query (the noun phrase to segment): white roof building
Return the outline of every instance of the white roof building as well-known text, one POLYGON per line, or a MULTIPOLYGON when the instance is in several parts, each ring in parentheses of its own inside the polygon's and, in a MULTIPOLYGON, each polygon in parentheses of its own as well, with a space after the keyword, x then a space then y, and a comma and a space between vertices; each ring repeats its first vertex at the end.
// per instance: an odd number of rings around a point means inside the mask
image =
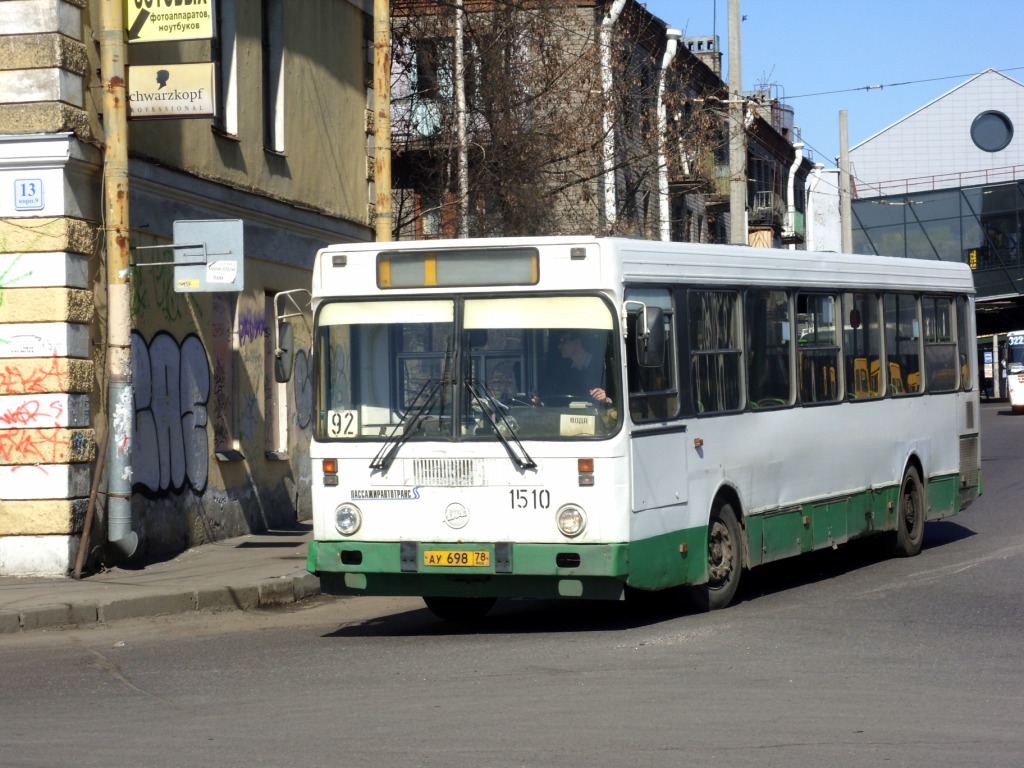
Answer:
POLYGON ((855 199, 1005 182, 1024 178, 1024 85, 993 69, 987 69, 850 149, 855 199))

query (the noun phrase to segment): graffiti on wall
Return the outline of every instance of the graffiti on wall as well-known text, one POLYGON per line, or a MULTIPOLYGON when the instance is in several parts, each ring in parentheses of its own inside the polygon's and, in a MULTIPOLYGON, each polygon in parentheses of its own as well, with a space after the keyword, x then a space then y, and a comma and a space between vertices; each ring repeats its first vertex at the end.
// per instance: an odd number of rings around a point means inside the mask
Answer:
POLYGON ((238 341, 240 347, 244 347, 248 344, 257 340, 262 341, 266 333, 266 323, 264 315, 257 311, 240 311, 238 318, 238 341))
POLYGON ((54 352, 45 364, 31 364, 27 366, 11 363, 0 369, 0 394, 16 394, 58 392, 65 390, 65 372, 62 368, 58 356, 54 352))
POLYGON ((91 434, 81 430, 51 429, 0 429, 0 464, 55 464, 67 461, 76 461, 91 460, 93 445, 91 434))
POLYGON ((180 491, 187 486, 199 494, 205 490, 208 478, 209 448, 207 407, 211 388, 211 373, 205 348, 199 337, 189 334, 179 345, 173 336, 165 332, 155 334, 148 345, 138 332, 132 332, 133 385, 135 400, 135 420, 132 444, 133 487, 152 494, 180 491))
MULTIPOLYGON (((166 324, 174 323, 184 317, 187 302, 186 295, 175 292, 172 267, 158 266, 152 269, 132 268, 131 279, 131 301, 130 310, 133 322, 137 322, 145 310, 157 309, 166 324)), ((202 314, 201 306, 194 302, 189 309, 195 314, 202 314)))
POLYGON ((0 428, 57 427, 67 424, 67 400, 59 394, 41 397, 29 396, 0 396, 0 428))
POLYGON ((32 275, 31 270, 23 271, 25 265, 19 267, 18 264, 22 257, 20 253, 5 265, 0 263, 0 307, 3 303, 4 292, 3 289, 11 286, 32 275))

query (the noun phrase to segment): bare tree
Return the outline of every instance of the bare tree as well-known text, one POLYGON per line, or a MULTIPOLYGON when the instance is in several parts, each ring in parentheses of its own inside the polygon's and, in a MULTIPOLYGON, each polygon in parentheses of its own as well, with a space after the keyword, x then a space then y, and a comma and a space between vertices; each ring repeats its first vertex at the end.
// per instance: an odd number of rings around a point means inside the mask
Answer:
MULTIPOLYGON (((664 46, 664 28, 636 3, 628 5, 612 44, 613 90, 602 89, 599 27, 601 8, 568 0, 464 0, 464 84, 467 109, 465 134, 470 218, 466 231, 473 236, 491 236, 603 233, 651 236, 658 230, 657 182, 659 141, 656 116, 660 56, 664 46), (613 118, 605 123, 614 136, 615 217, 605 217, 600 186, 607 170, 602 153, 606 111, 613 118)), ((442 0, 396 0, 393 11, 392 118, 396 184, 396 237, 452 236, 456 230, 459 154, 453 41, 456 3, 442 0)), ((667 158, 673 173, 680 172, 688 154, 694 158, 687 169, 692 179, 707 178, 702 191, 709 190, 714 171, 703 161, 715 140, 714 122, 705 108, 689 106, 693 57, 683 57, 672 73, 667 105, 672 129, 667 158), (685 135, 688 150, 678 144, 685 135)))

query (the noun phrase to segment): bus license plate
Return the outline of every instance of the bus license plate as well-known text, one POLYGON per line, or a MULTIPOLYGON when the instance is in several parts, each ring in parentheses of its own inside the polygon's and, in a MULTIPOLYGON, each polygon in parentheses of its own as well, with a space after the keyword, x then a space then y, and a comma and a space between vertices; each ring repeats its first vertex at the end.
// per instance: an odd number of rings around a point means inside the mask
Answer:
POLYGON ((483 550, 424 550, 423 555, 423 565, 430 567, 487 567, 491 564, 489 551, 483 550))

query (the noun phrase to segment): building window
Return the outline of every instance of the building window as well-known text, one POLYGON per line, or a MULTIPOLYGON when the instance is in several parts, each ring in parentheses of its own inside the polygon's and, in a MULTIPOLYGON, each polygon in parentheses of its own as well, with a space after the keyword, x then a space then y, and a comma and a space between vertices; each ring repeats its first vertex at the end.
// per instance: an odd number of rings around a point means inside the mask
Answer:
POLYGON ((217 17, 218 33, 216 43, 219 62, 217 69, 217 109, 214 125, 216 130, 230 137, 237 137, 239 129, 238 120, 238 67, 237 33, 235 9, 235 0, 219 0, 217 17))
POLYGON ((285 127, 284 116, 284 0, 265 0, 262 4, 262 66, 264 141, 264 147, 269 151, 277 153, 285 153, 284 132, 285 127))
POLYGON ((414 99, 410 125, 420 136, 432 136, 442 128, 442 104, 450 102, 454 96, 454 77, 453 66, 454 54, 453 41, 449 38, 423 39, 415 41, 415 66, 414 99))
POLYGON ((991 110, 979 114, 973 121, 970 131, 973 142, 981 150, 992 153, 1000 151, 1008 146, 1013 136, 1013 125, 1009 118, 1001 112, 991 110))

